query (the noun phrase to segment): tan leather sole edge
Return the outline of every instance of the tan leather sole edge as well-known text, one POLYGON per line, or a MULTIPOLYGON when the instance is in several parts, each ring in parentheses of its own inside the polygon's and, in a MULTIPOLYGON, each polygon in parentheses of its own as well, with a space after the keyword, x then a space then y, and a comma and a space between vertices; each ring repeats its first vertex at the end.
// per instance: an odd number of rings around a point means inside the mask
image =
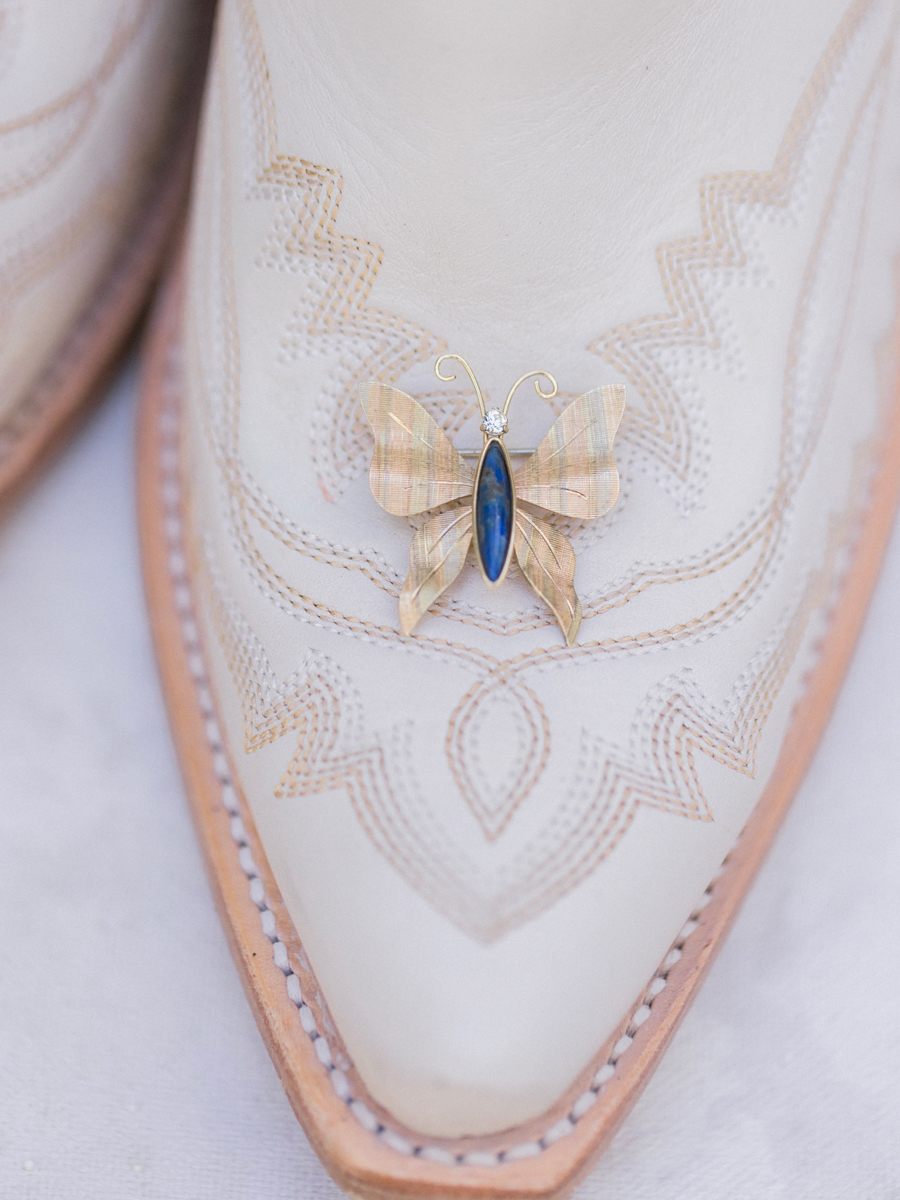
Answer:
POLYGON ((139 513, 146 590, 160 670, 185 782, 219 911, 254 1013, 291 1105, 328 1171, 347 1192, 360 1197, 551 1198, 567 1196, 590 1171, 642 1091, 689 1006, 729 928, 801 780, 828 719, 876 581, 900 492, 900 403, 893 404, 847 572, 830 614, 829 628, 803 698, 797 705, 773 776, 736 846, 634 1009, 560 1101, 540 1119, 496 1137, 458 1140, 425 1139, 396 1123, 367 1096, 320 999, 314 976, 281 900, 223 747, 191 593, 189 560, 182 539, 188 508, 179 474, 179 389, 177 344, 180 274, 176 267, 160 298, 145 347, 138 452, 139 513))
POLYGON ((172 119, 172 133, 155 176, 150 180, 140 208, 122 239, 120 250, 83 311, 29 393, 0 422, 0 512, 7 511, 70 439, 97 400, 143 314, 183 218, 189 191, 193 154, 215 0, 209 0, 199 14, 194 32, 195 49, 188 67, 183 94, 172 119))

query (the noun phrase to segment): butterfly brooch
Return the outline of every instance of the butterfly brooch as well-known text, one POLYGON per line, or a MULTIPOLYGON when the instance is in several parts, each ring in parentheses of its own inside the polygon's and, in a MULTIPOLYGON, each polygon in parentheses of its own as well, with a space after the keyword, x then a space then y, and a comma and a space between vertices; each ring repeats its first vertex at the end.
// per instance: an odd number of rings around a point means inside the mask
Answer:
POLYGON ((482 417, 483 448, 459 452, 423 406, 397 388, 373 381, 360 384, 360 402, 375 435, 375 449, 370 469, 370 486, 375 499, 388 512, 402 517, 434 511, 415 533, 410 550, 410 570, 399 597, 400 624, 404 634, 410 634, 421 617, 458 576, 474 539, 475 557, 486 585, 497 588, 504 582, 513 556, 534 592, 552 609, 569 646, 574 642, 582 618, 581 604, 574 589, 575 554, 567 538, 535 509, 588 521, 609 512, 619 495, 619 478, 611 448, 625 405, 625 385, 608 385, 585 393, 565 408, 536 450, 509 450, 504 443, 510 405, 518 386, 534 376, 536 393, 547 401, 557 394, 557 382, 546 372, 532 370, 515 381, 502 408, 486 408, 481 389, 469 365, 458 355, 444 354, 435 363, 435 375, 447 383, 456 375, 440 373, 442 364, 450 358, 460 363, 472 383, 482 417), (529 454, 528 459, 513 473, 511 455, 529 454), (541 376, 551 384, 550 391, 541 390, 541 376), (478 458, 474 470, 465 457, 478 458))

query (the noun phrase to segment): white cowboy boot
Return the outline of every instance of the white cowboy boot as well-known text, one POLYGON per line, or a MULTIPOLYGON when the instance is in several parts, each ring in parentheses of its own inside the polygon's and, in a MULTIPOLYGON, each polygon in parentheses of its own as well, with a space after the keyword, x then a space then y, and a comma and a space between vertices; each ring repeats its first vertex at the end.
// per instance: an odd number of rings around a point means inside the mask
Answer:
POLYGON ((290 1099, 329 1170, 357 1195, 559 1195, 585 1173, 638 1094, 702 979, 812 753, 851 649, 892 516, 900 466, 893 341, 899 222, 894 0, 745 4, 379 5, 226 0, 220 11, 186 256, 167 290, 147 357, 141 490, 148 587, 174 729, 223 915, 255 1010, 290 1099), (474 391, 460 363, 434 364, 445 352, 464 356, 493 408, 523 372, 552 372, 560 390, 546 402, 527 385, 510 401, 506 450, 532 450, 566 409, 540 458, 513 455, 517 509, 547 531, 543 593, 519 530, 503 587, 489 590, 461 541, 441 563, 430 537, 486 518, 472 470, 484 441, 474 391))
POLYGON ((26 0, 0 8, 0 501, 30 474, 43 455, 61 440, 111 364, 138 317, 185 202, 198 87, 202 80, 208 4, 203 0, 26 0))

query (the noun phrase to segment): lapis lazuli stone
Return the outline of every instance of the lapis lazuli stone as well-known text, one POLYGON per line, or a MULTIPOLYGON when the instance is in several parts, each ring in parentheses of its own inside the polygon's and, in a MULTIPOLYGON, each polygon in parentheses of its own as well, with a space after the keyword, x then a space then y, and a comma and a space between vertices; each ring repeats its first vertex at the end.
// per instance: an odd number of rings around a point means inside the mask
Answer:
POLYGON ((498 441, 490 442, 483 459, 476 486, 475 501, 475 514, 478 549, 485 574, 492 583, 499 579, 506 561, 512 535, 513 509, 513 485, 506 458, 498 441))

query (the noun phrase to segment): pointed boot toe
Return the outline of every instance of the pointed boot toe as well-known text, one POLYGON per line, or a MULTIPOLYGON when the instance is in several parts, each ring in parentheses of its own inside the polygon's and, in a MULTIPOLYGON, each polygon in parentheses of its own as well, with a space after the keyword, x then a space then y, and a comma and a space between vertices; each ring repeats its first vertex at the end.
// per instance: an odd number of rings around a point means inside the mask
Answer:
POLYGON ((464 17, 399 2, 379 10, 228 0, 221 6, 186 248, 164 291, 147 348, 140 464, 146 579, 162 672, 191 801, 235 959, 288 1096, 327 1169, 355 1196, 558 1197, 584 1177, 637 1098, 701 983, 811 757, 847 663, 893 517, 900 472, 895 363, 898 147, 893 4, 767 6, 765 22, 745 5, 627 8, 464 8, 464 17))

